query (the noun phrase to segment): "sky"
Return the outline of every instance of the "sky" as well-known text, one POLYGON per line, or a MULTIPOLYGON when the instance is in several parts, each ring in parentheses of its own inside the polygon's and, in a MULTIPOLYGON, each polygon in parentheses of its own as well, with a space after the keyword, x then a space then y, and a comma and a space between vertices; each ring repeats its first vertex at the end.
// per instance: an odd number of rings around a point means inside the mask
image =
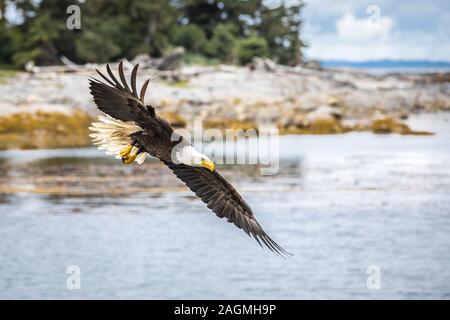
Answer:
MULTIPOLYGON (((328 60, 330 59, 339 60, 358 61, 388 59, 397 60, 417 60, 450 61, 450 0, 430 0, 426 1, 412 0, 334 0, 305 0, 306 4, 303 15, 305 22, 301 37, 310 45, 305 51, 305 56, 310 59, 328 60)), ((292 2, 297 0, 288 0, 292 2)))

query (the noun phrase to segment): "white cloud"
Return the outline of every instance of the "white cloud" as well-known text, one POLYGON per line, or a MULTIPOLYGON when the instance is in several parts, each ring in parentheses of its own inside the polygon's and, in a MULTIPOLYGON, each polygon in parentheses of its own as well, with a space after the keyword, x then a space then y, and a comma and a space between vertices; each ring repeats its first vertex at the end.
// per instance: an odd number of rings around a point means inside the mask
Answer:
POLYGON ((385 0, 377 0, 378 13, 374 8, 372 0, 347 0, 343 2, 324 0, 307 0, 307 4, 304 14, 305 23, 303 33, 303 37, 310 46, 304 51, 307 57, 314 59, 365 60, 390 59, 400 59, 441 60, 450 61, 450 15, 448 11, 448 2, 439 0, 433 0, 426 4, 418 0, 401 0, 393 2, 385 0))
POLYGON ((355 18, 352 13, 347 13, 336 22, 337 37, 343 41, 351 41, 366 42, 373 41, 373 39, 385 39, 389 38, 394 22, 392 18, 384 16, 374 17, 370 16, 360 19, 355 18))
POLYGON ((446 35, 432 35, 421 32, 414 32, 405 37, 400 33, 392 33, 387 37, 381 39, 376 37, 364 39, 359 38, 356 40, 343 39, 334 34, 326 34, 315 37, 307 51, 307 57, 314 59, 326 59, 349 60, 357 61, 387 59, 410 60, 439 60, 448 61, 450 56, 450 44, 446 35))
POLYGON ((346 13, 335 22, 335 32, 332 34, 317 34, 312 40, 309 55, 315 58, 326 59, 360 60, 379 59, 387 58, 392 56, 394 47, 392 45, 396 38, 393 33, 394 19, 387 16, 378 16, 374 17, 369 15, 364 18, 357 18, 351 13, 346 13))

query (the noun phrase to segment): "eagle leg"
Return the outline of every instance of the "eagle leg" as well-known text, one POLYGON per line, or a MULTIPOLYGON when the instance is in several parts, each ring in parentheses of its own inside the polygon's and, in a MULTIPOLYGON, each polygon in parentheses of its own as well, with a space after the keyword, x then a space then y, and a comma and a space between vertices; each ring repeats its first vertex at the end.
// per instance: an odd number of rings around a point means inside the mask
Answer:
POLYGON ((120 154, 122 158, 122 162, 125 164, 129 164, 133 162, 140 153, 144 152, 144 149, 138 145, 138 143, 133 139, 132 143, 121 151, 120 154), (137 148, 137 151, 133 153, 130 152, 134 149, 132 148, 137 148))
POLYGON ((129 145, 120 152, 120 155, 123 163, 125 164, 129 164, 133 162, 136 159, 137 155, 136 153, 132 154, 131 153, 133 146, 131 145, 129 145))

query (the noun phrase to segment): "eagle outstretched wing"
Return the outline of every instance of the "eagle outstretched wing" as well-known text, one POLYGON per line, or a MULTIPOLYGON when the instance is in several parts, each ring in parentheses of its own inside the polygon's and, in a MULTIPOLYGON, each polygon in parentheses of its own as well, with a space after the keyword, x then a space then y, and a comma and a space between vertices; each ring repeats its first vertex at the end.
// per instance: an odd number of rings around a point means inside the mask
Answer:
POLYGON ((165 163, 174 173, 177 177, 185 183, 207 206, 211 210, 220 218, 226 218, 228 222, 232 223, 245 231, 247 235, 252 236, 261 246, 263 244, 273 251, 279 254, 291 255, 269 237, 255 218, 252 211, 248 205, 231 184, 215 170, 211 171, 205 168, 188 166, 183 164, 165 163))

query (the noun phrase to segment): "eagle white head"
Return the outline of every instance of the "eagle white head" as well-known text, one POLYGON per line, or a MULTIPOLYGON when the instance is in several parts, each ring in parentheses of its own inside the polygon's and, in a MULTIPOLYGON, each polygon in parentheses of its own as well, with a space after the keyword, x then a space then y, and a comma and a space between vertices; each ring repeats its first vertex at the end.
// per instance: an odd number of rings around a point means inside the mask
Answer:
POLYGON ((199 167, 203 167, 209 169, 210 171, 214 171, 215 166, 213 162, 205 155, 198 151, 192 146, 185 146, 176 152, 176 157, 179 162, 186 165, 190 166, 199 167))

